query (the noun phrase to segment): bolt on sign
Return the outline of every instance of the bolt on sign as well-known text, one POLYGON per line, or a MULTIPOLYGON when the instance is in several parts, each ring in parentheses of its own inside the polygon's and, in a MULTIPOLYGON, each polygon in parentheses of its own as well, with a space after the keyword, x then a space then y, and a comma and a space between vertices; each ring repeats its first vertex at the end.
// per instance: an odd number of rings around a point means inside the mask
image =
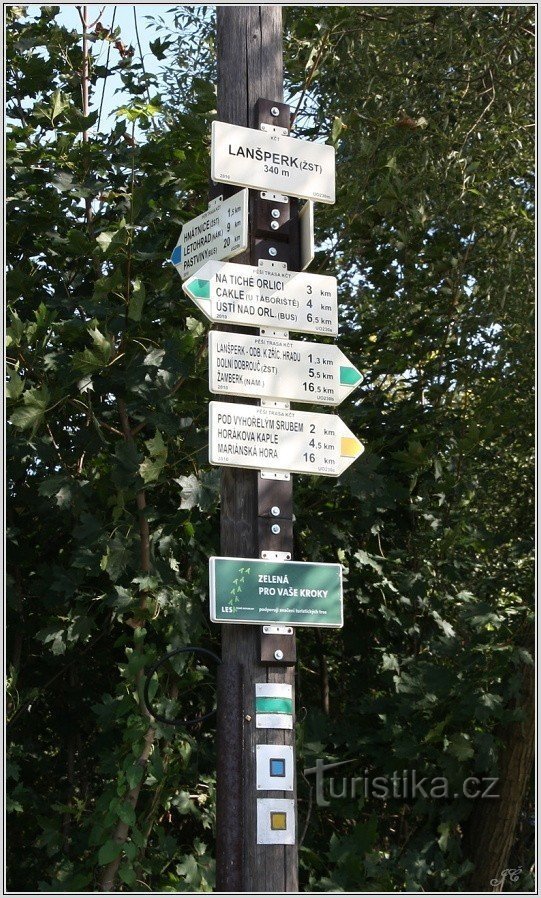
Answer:
POLYGON ((289 271, 284 263, 267 262, 264 268, 233 263, 210 261, 184 282, 183 290, 211 321, 240 325, 246 327, 268 327, 314 334, 336 335, 338 331, 337 294, 336 277, 289 271))
MULTIPOLYGON (((295 626, 308 626, 341 628, 343 624, 342 568, 341 564, 330 564, 292 561, 282 562, 243 558, 211 557, 209 561, 210 603, 210 617, 213 622, 265 624, 283 623, 295 626)), ((280 707, 275 707, 276 713, 292 713, 292 700, 275 695, 274 701, 280 700, 280 707)), ((273 713, 272 709, 263 702, 258 707, 256 698, 256 710, 260 713, 273 713)))
POLYGON ((213 181, 234 184, 258 190, 278 192, 290 196, 331 204, 335 202, 335 150, 331 145, 306 141, 290 137, 273 130, 260 130, 247 128, 215 120, 212 124, 211 143, 211 177, 213 181))
POLYGON ((212 393, 330 405, 337 406, 361 383, 362 376, 337 346, 332 345, 260 336, 212 331, 209 335, 209 388, 212 393))
POLYGON ((210 401, 209 406, 209 460, 212 465, 254 468, 258 470, 316 474, 336 477, 341 475, 364 450, 363 445, 338 416, 278 408, 225 403, 210 401))

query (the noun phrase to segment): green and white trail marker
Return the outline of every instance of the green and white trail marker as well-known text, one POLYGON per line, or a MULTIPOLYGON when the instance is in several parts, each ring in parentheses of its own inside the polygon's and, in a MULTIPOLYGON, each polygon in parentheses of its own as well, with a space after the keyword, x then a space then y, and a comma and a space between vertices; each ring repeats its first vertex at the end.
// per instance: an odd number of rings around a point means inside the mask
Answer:
MULTIPOLYGON (((212 621, 221 623, 284 624, 295 626, 329 627, 338 628, 343 626, 342 566, 338 564, 328 564, 290 561, 280 562, 255 559, 220 557, 210 557, 209 562, 210 602, 210 616, 212 621)), ((262 714, 292 714, 292 699, 285 697, 257 696, 255 709, 262 714)))

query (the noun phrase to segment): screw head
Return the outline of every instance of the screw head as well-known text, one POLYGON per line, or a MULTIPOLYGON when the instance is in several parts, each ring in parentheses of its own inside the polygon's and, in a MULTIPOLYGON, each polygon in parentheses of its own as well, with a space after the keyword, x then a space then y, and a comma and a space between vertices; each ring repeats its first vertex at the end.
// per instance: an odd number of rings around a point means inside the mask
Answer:
POLYGON ((278 650, 275 650, 274 655, 275 659, 279 661, 283 659, 283 653, 280 649, 276 649, 278 650))
POLYGON ((271 216, 274 218, 279 218, 280 216, 280 210, 277 208, 273 208, 271 211, 271 216))
POLYGON ((271 111, 271 115, 274 117, 278 117, 280 113, 279 107, 273 106, 270 111, 271 111))
POLYGON ((279 223, 276 221, 271 221, 270 225, 271 227, 271 229, 276 230, 279 228, 279 223))
POLYGON ((280 508, 277 506, 272 506, 271 509, 271 515, 275 517, 278 517, 280 513, 280 508))
POLYGON ((271 532, 276 535, 279 534, 281 529, 279 524, 276 523, 271 526, 271 532))
POLYGON ((276 248, 274 247, 270 247, 269 250, 269 254, 271 257, 275 257, 276 256, 278 252, 276 248))

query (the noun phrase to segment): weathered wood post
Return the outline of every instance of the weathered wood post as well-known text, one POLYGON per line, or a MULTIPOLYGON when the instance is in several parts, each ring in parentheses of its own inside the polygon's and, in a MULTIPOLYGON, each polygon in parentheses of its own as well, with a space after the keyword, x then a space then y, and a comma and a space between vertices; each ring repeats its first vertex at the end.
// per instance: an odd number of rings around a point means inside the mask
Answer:
MULTIPOLYGON (((298 891, 297 845, 257 844, 256 819, 256 800, 271 793, 256 790, 256 744, 294 745, 294 729, 256 729, 255 683, 288 684, 294 688, 295 635, 267 635, 257 626, 222 626, 222 659, 218 687, 217 847, 217 889, 223 891, 298 891)), ((257 129, 263 123, 289 128, 289 108, 283 104, 282 8, 275 6, 217 7, 218 120, 257 129)), ((292 553, 292 479, 276 481, 262 479, 260 472, 234 468, 222 468, 221 505, 221 555, 258 559, 266 551, 292 553)), ((297 268, 299 251, 296 221, 298 201, 291 198, 275 212, 277 204, 263 199, 258 191, 250 191, 250 250, 236 257, 234 262, 256 265, 260 259, 286 262, 291 269, 297 268)), ((239 189, 217 184, 214 194, 228 195, 239 189)), ((287 796, 296 800, 296 782, 287 796)))

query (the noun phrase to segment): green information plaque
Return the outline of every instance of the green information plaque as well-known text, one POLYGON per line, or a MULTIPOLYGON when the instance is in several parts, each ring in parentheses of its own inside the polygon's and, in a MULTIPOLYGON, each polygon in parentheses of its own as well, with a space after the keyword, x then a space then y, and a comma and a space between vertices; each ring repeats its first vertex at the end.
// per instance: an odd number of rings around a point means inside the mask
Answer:
POLYGON ((210 596, 210 616, 212 621, 221 623, 278 624, 342 628, 343 622, 342 565, 289 561, 277 562, 255 559, 220 557, 210 557, 209 562, 210 596))

